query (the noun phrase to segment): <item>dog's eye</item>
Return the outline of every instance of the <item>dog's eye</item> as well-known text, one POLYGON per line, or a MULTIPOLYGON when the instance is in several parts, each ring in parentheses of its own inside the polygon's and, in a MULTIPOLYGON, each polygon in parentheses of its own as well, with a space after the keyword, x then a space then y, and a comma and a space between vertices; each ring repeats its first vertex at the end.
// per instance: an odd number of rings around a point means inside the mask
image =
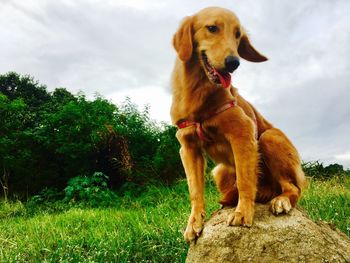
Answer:
POLYGON ((237 30, 235 34, 235 37, 238 38, 242 35, 241 34, 240 30, 237 30))
POLYGON ((211 26, 207 26, 208 31, 212 33, 214 33, 218 31, 218 27, 214 25, 209 25, 211 26))

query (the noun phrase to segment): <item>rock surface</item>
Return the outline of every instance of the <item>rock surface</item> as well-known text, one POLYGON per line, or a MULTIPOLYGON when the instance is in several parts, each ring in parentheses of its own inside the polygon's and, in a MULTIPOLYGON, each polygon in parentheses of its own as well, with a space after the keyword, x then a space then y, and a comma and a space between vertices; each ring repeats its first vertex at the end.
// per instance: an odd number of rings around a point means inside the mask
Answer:
POLYGON ((202 234, 195 243, 193 241, 189 249, 186 261, 188 263, 193 263, 197 262, 204 263, 211 262, 215 263, 230 262, 257 262, 261 263, 286 262, 350 262, 350 238, 336 228, 324 223, 316 223, 309 219, 306 214, 294 208, 288 215, 273 216, 269 210, 267 205, 256 204, 256 208, 254 225, 250 228, 242 227, 227 226, 226 221, 230 213, 234 212, 234 208, 226 208, 215 212, 212 216, 205 224, 202 234))

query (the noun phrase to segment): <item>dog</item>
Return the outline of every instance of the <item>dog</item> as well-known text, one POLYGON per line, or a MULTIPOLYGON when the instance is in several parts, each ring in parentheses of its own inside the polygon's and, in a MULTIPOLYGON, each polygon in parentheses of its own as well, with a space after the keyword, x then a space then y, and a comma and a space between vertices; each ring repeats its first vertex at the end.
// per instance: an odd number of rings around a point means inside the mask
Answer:
POLYGON ((253 222, 255 202, 266 203, 270 201, 270 210, 276 215, 289 212, 296 204, 306 184, 305 176, 301 167, 301 162, 298 152, 286 135, 265 119, 252 105, 239 95, 237 89, 231 85, 231 75, 240 64, 240 58, 253 62, 262 62, 268 59, 254 48, 245 30, 234 13, 227 9, 216 7, 208 7, 191 16, 184 18, 173 38, 173 43, 177 56, 171 79, 172 91, 171 117, 173 124, 178 126, 176 136, 181 146, 180 153, 188 184, 191 204, 191 211, 183 238, 188 242, 195 240, 201 233, 205 216, 204 183, 205 155, 209 156, 217 165, 212 172, 216 185, 222 196, 220 203, 224 206, 237 206, 227 220, 228 225, 241 226, 251 226, 253 222))

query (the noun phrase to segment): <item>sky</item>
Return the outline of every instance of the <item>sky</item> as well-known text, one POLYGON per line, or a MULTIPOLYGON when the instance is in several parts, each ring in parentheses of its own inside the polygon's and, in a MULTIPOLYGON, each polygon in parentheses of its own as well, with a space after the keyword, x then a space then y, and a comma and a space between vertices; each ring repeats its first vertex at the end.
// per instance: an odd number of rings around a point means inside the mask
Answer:
POLYGON ((59 1, 39 0, 0 0, 0 75, 10 71, 31 75, 51 91, 58 87, 64 87, 73 93, 83 92, 91 99, 97 93, 117 104, 122 103, 127 96, 142 109, 146 105, 151 106, 151 117, 159 121, 170 122, 169 110, 171 104, 170 77, 176 54, 171 44, 173 35, 183 17, 193 14, 206 6, 221 6, 234 11, 247 31, 255 48, 268 57, 269 61, 257 64, 241 60, 241 64, 233 76, 232 83, 246 99, 252 103, 269 121, 284 131, 297 147, 304 161, 320 161, 326 164, 339 163, 350 169, 350 0, 299 0, 291 1, 269 0, 222 1, 148 0, 63 0, 59 1))

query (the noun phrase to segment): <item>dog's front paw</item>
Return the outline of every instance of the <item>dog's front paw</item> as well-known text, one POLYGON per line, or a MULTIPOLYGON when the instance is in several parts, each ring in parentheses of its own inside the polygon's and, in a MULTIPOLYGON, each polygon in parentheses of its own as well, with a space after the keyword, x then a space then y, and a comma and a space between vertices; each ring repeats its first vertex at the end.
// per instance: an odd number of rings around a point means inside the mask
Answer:
POLYGON ((286 196, 278 196, 271 200, 271 204, 270 209, 272 213, 276 215, 284 213, 289 213, 289 212, 292 208, 292 206, 288 197, 286 196))
POLYGON ((230 225, 236 226, 240 226, 240 225, 249 227, 252 226, 254 214, 254 202, 240 202, 235 211, 229 217, 227 221, 227 223, 230 227, 230 225))
POLYGON ((199 237, 203 229, 203 228, 205 213, 206 212, 202 211, 200 212, 194 213, 192 212, 189 218, 188 223, 186 229, 184 233, 184 238, 187 243, 189 243, 199 237))

